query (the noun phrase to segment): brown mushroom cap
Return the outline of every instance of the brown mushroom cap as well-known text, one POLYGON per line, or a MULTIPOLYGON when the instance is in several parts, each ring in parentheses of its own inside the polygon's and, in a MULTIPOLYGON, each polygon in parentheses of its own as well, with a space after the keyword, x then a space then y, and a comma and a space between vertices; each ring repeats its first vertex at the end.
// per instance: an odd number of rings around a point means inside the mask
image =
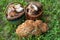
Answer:
MULTIPOLYGON (((34 19, 38 17, 42 14, 42 4, 38 2, 30 2, 26 7, 26 12, 25 14, 28 20, 28 17, 30 19, 34 19), (31 4, 36 5, 38 8, 38 10, 36 14, 38 15, 29 15, 28 12, 29 9, 28 8, 29 4, 30 6, 31 4)), ((32 8, 32 10, 33 10, 33 9, 32 8)))
POLYGON ((48 27, 46 23, 44 23, 43 23, 41 28, 40 26, 42 33, 43 33, 47 31, 48 29, 48 27))
POLYGON ((22 37, 26 37, 30 35, 38 35, 47 31, 48 29, 46 28, 48 28, 46 23, 44 23, 40 20, 32 21, 34 20, 26 20, 25 22, 18 26, 18 28, 16 30, 16 34, 22 37))
POLYGON ((23 37, 27 36, 32 33, 30 32, 34 29, 32 23, 35 21, 29 20, 28 20, 23 23, 24 24, 19 25, 17 29, 16 28, 16 32, 19 36, 23 37))
POLYGON ((13 11, 15 12, 11 12, 11 14, 9 13, 8 15, 8 9, 10 6, 15 4, 16 3, 17 4, 21 4, 19 3, 16 2, 12 3, 8 4, 8 5, 5 12, 6 14, 6 18, 9 20, 14 20, 21 17, 24 13, 24 9, 23 11, 18 13, 19 12, 13 11), (14 15, 15 16, 7 17, 10 15, 14 15))
POLYGON ((45 32, 48 30, 48 27, 46 23, 44 23, 40 20, 36 20, 34 24, 34 26, 40 27, 39 28, 43 34, 45 32))

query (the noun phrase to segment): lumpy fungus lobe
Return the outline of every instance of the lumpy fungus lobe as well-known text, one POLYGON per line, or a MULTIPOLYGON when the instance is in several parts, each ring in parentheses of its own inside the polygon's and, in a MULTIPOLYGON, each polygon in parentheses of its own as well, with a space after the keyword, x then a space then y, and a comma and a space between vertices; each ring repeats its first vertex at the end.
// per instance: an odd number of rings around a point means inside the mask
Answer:
POLYGON ((35 20, 37 21, 30 20, 26 20, 25 22, 18 26, 18 28, 16 30, 16 34, 22 37, 25 37, 31 35, 38 35, 47 31, 48 29, 47 24, 42 22, 41 20, 35 20))

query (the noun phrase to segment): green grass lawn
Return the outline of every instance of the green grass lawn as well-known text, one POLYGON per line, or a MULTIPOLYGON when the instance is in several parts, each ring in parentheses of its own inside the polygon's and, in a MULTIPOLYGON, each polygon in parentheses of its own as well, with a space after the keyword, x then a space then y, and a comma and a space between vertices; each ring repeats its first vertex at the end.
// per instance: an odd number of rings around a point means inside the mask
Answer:
POLYGON ((41 18, 40 18, 42 21, 47 23, 49 28, 49 30, 45 33, 41 35, 37 36, 30 36, 29 38, 25 38, 19 39, 21 38, 17 36, 15 32, 16 29, 18 25, 25 21, 25 16, 23 15, 20 19, 13 21, 8 21, 5 16, 6 13, 4 12, 6 9, 6 5, 7 7, 8 3, 13 2, 20 2, 23 6, 27 6, 25 5, 28 4, 26 1, 22 0, 0 0, 0 40, 60 40, 60 0, 37 0, 37 1, 42 3, 43 5, 43 14, 41 18))

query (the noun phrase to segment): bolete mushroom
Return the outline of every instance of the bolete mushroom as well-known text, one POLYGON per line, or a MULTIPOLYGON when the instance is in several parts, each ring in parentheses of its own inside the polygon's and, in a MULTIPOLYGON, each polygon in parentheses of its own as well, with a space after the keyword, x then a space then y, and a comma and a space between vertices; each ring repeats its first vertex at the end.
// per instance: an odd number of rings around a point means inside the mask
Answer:
POLYGON ((42 12, 42 4, 38 2, 30 2, 26 7, 25 13, 26 12, 25 14, 27 19, 30 19, 35 20, 39 18, 41 16, 42 12))
POLYGON ((48 28, 46 23, 44 23, 40 20, 32 21, 34 20, 26 20, 25 22, 18 26, 18 28, 16 30, 16 34, 19 36, 24 37, 28 37, 30 35, 36 35, 43 34, 41 33, 47 32, 48 29, 46 28, 48 28))
POLYGON ((24 14, 24 9, 21 4, 17 3, 11 3, 9 4, 8 5, 6 11, 6 18, 9 20, 14 20, 20 17, 24 14))

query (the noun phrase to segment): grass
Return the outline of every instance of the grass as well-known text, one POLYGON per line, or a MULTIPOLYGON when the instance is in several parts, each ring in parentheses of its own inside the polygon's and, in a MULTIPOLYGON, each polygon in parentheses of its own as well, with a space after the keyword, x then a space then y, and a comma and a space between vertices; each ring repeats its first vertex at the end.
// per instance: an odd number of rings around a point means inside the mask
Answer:
POLYGON ((18 25, 25 21, 25 16, 23 15, 24 16, 19 19, 14 21, 8 21, 5 16, 6 13, 4 13, 5 10, 7 5, 9 4, 7 3, 14 2, 19 2, 24 6, 26 6, 27 2, 23 0, 0 0, 0 40, 60 40, 60 0, 36 0, 42 3, 43 5, 43 14, 41 18, 40 18, 42 21, 47 23, 49 28, 49 30, 45 33, 41 35, 37 36, 30 36, 29 38, 25 38, 19 39, 21 38, 17 36, 15 32, 16 29, 18 25))

